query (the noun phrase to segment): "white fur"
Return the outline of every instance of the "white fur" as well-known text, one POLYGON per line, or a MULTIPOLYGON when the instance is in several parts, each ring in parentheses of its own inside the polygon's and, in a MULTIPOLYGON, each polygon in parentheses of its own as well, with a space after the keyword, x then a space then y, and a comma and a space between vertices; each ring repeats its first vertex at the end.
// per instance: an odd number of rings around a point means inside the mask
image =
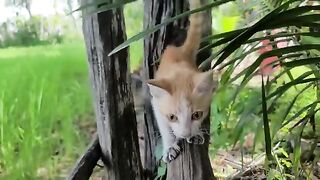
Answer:
MULTIPOLYGON (((164 158, 171 147, 175 147, 177 146, 177 142, 181 139, 188 139, 194 136, 198 135, 202 136, 202 134, 200 130, 202 119, 197 121, 192 121, 191 118, 192 113, 188 101, 183 98, 180 99, 178 111, 175 115, 178 117, 178 121, 174 122, 170 122, 167 117, 167 116, 160 113, 159 110, 159 106, 157 100, 157 98, 153 96, 151 101, 153 107, 154 113, 158 126, 162 138, 163 148, 163 152, 164 158)), ((152 89, 149 90, 152 91, 152 89)))
POLYGON ((163 148, 164 153, 166 153, 171 146, 175 143, 176 139, 176 138, 172 133, 172 132, 171 128, 167 122, 168 121, 166 116, 164 116, 159 112, 159 108, 157 104, 156 100, 153 96, 152 98, 152 104, 154 112, 155 117, 157 122, 160 133, 162 138, 163 148))

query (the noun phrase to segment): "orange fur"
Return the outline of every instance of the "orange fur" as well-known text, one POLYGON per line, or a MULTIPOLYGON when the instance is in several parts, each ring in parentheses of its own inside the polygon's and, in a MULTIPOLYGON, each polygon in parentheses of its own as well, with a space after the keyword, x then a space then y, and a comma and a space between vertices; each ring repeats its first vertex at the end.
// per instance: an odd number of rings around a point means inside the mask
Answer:
MULTIPOLYGON (((199 12, 190 16, 190 25, 187 34, 187 38, 181 47, 172 46, 168 46, 162 54, 160 64, 154 79, 149 80, 148 83, 152 97, 152 103, 156 118, 163 141, 164 151, 164 160, 168 162, 174 159, 178 153, 170 154, 170 148, 174 148, 176 153, 180 151, 180 150, 176 143, 178 139, 185 138, 189 143, 193 143, 192 137, 200 136, 203 140, 203 136, 200 127, 203 120, 206 116, 208 114, 211 101, 211 97, 215 84, 212 77, 213 73, 212 71, 206 72, 200 72, 196 65, 196 54, 200 45, 201 33, 202 16, 199 12), (193 118, 195 114, 201 114, 201 117, 197 118, 193 118)), ((189 0, 191 9, 200 8, 200 0, 189 0)), ((197 141, 203 143, 204 141, 197 141)))
POLYGON ((202 18, 199 17, 199 14, 194 14, 190 19, 191 23, 188 32, 187 38, 183 45, 179 47, 169 45, 164 51, 161 58, 160 64, 155 76, 155 79, 149 80, 148 83, 166 90, 172 95, 170 98, 160 100, 159 105, 162 105, 160 110, 165 114, 167 114, 171 111, 179 107, 178 101, 182 96, 187 99, 192 109, 201 109, 206 110, 210 102, 210 98, 206 97, 204 98, 193 92, 197 84, 197 81, 201 81, 201 76, 202 72, 199 71, 196 65, 196 54, 189 54, 192 52, 197 52, 200 42, 201 32, 201 28, 199 25, 201 22, 202 18))

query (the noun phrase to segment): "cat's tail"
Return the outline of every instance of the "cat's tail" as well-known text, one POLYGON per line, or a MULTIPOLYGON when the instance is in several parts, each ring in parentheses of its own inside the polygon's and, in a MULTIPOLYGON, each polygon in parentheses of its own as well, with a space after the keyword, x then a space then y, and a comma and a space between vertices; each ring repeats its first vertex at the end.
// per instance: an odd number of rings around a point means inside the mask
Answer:
MULTIPOLYGON (((200 46, 201 39, 202 33, 203 13, 201 12, 196 12, 198 13, 191 14, 191 15, 189 18, 190 23, 189 28, 187 32, 187 37, 185 41, 181 47, 185 54, 190 55, 195 61, 197 52, 200 46)), ((201 7, 201 0, 189 0, 190 7, 190 11, 191 10, 197 9, 201 7)))

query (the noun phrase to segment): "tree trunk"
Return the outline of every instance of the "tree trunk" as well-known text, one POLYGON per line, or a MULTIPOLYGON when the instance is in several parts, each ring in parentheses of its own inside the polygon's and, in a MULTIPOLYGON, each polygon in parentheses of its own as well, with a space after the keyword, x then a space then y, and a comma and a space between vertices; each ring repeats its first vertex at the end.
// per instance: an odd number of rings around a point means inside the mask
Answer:
POLYGON ((84 154, 79 158, 75 166, 72 170, 70 174, 67 179, 70 180, 88 180, 92 174, 95 167, 97 163, 101 156, 101 151, 99 143, 98 137, 95 137, 84 154))
MULTIPOLYGON (((173 24, 161 28, 161 30, 156 32, 145 38, 144 45, 144 60, 143 65, 144 79, 150 79, 154 77, 154 74, 157 68, 159 58, 163 51, 165 46, 167 45, 173 35, 172 30, 174 29, 178 29, 177 27, 182 24, 186 24, 186 19, 184 19, 174 23, 176 27, 173 29, 173 24)), ((153 114, 152 105, 151 107, 150 97, 145 99, 145 111, 144 124, 145 128, 144 137, 144 166, 145 174, 148 179, 154 179, 157 174, 158 163, 156 157, 156 152, 160 152, 156 148, 160 141, 158 128, 155 120, 153 114)), ((144 2, 144 29, 151 27, 162 22, 166 18, 173 16, 182 12, 182 9, 185 9, 186 5, 185 5, 184 1, 157 0, 156 0, 148 0, 144 2)), ((146 84, 144 84, 144 92, 148 92, 148 88, 146 84)))
MULTIPOLYGON (((137 132, 135 115, 133 103, 133 98, 130 86, 130 78, 128 65, 128 49, 125 49, 109 57, 108 54, 114 48, 126 39, 124 19, 122 9, 117 9, 110 11, 102 12, 97 14, 87 15, 83 17, 83 31, 86 44, 89 64, 89 68, 93 92, 96 118, 99 141, 101 148, 102 156, 101 158, 105 166, 106 177, 110 180, 123 180, 142 179, 142 168, 139 153, 137 132)), ((83 0, 82 4, 93 3, 89 0, 83 0)))
POLYGON ((31 2, 27 1, 25 3, 25 7, 29 15, 30 19, 33 17, 31 11, 31 2))
MULTIPOLYGON (((204 180, 215 179, 212 170, 208 153, 209 136, 206 136, 206 140, 204 145, 191 145, 185 142, 182 143, 183 150, 181 155, 179 155, 177 159, 167 165, 167 179, 172 180, 178 180, 182 179, 191 180, 204 180)), ((186 29, 187 23, 187 18, 185 18, 168 25, 168 26, 161 28, 161 30, 152 34, 144 40, 144 50, 145 54, 144 65, 145 78, 148 79, 153 78, 159 62, 158 61, 164 49, 169 42, 179 45, 181 40, 179 36, 183 36, 183 40, 185 38, 186 32, 176 31, 182 28, 186 29)), ((166 18, 174 16, 184 11, 189 7, 186 1, 156 0, 149 0, 145 2, 144 11, 145 9, 144 26, 146 28, 151 27, 162 22, 166 18)), ((146 128, 145 137, 145 168, 149 174, 156 175, 157 164, 155 156, 156 148, 158 141, 156 132, 158 132, 150 103, 150 98, 148 98, 146 103, 145 114, 145 124, 146 128)), ((204 36, 211 34, 211 11, 207 11, 205 17, 204 30, 204 36)), ((198 55, 198 65, 200 63, 210 56, 211 52, 207 51, 198 55)), ((204 122, 203 126, 209 131, 210 127, 209 116, 204 122)), ((204 3, 208 2, 205 0, 204 3)))

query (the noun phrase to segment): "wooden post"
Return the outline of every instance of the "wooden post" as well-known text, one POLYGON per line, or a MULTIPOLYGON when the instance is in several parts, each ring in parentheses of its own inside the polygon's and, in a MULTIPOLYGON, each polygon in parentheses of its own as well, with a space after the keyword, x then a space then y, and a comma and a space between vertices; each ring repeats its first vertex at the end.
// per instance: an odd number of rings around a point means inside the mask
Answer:
MULTIPOLYGON (((156 32, 145 38, 144 45, 144 60, 143 65, 144 79, 148 79, 153 78, 159 62, 158 61, 165 47, 172 38, 172 30, 176 28, 180 25, 183 27, 181 24, 186 24, 186 19, 175 21, 175 28, 173 28, 173 24, 161 28, 161 30, 156 32)), ((144 125, 145 129, 144 136, 144 166, 145 176, 149 179, 154 179, 157 174, 158 163, 156 157, 156 147, 160 141, 159 137, 159 133, 156 122, 154 118, 151 104, 150 97, 145 99, 145 108, 144 125)), ((187 7, 183 1, 159 0, 145 0, 144 3, 144 29, 151 27, 162 22, 166 18, 173 16, 180 13, 184 7, 187 7)), ((148 88, 146 84, 144 84, 144 91, 148 93, 148 88)))
POLYGON ((92 174, 93 171, 97 163, 101 156, 101 151, 98 139, 98 137, 96 136, 89 146, 84 154, 80 157, 75 166, 72 170, 67 179, 70 180, 88 180, 92 174))
MULTIPOLYGON (((142 174, 142 169, 139 152, 138 143, 137 128, 133 103, 133 98, 130 86, 130 79, 128 59, 128 49, 125 49, 109 57, 108 54, 114 48, 126 40, 125 27, 123 13, 121 8, 104 12, 96 14, 84 15, 83 20, 83 31, 86 44, 92 88, 94 99, 95 111, 99 141, 102 154, 101 158, 104 163, 105 167, 106 176, 108 180, 122 180, 143 179, 142 174)), ((82 4, 92 3, 94 0, 83 0, 82 4)))
MULTIPOLYGON (((206 140, 204 145, 191 145, 185 142, 182 142, 182 154, 179 155, 178 158, 167 165, 167 179, 170 180, 206 180, 215 179, 212 170, 208 153, 209 136, 205 136, 206 140)), ((145 57, 144 62, 145 79, 152 79, 157 68, 159 58, 167 44, 170 42, 177 44, 181 43, 173 41, 177 29, 182 28, 186 28, 187 24, 187 18, 175 22, 165 27, 161 28, 161 30, 147 37, 144 42, 145 57)), ((144 23, 145 28, 151 27, 162 22, 166 18, 174 16, 186 10, 189 6, 186 1, 156 0, 145 1, 144 8, 145 12, 144 23)), ((157 130, 150 103, 148 98, 146 105, 145 120, 146 133, 145 134, 145 169, 151 174, 156 174, 157 163, 155 158, 156 146, 158 141, 156 141, 156 132, 157 130)), ((205 30, 204 35, 208 35, 211 34, 211 14, 209 10, 205 15, 204 26, 205 30)), ((205 60, 206 58, 210 56, 210 51, 208 51, 198 55, 198 63, 205 60)), ((203 126, 209 131, 210 127, 209 116, 204 122, 203 126)), ((207 4, 207 0, 202 1, 207 4)))

